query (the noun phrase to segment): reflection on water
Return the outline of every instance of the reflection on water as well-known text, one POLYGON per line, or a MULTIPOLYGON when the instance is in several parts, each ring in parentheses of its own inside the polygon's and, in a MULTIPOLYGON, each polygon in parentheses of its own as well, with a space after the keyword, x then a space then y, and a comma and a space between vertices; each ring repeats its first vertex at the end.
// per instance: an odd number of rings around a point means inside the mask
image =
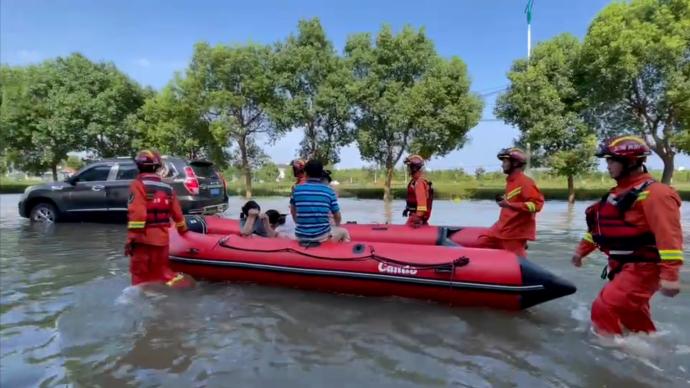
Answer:
MULTIPOLYGON (((121 255, 125 227, 117 225, 63 224, 52 227, 33 226, 16 215, 17 196, 0 196, 0 335, 0 387, 74 384, 78 386, 389 386, 393 387, 457 385, 479 387, 508 386, 688 386, 690 366, 690 294, 686 292, 673 299, 656 297, 652 305, 662 333, 656 339, 633 338, 617 343, 603 343, 590 335, 588 307, 603 283, 598 277, 604 260, 598 254, 580 271, 571 267, 568 258, 584 229, 584 203, 571 206, 561 202, 548 202, 539 218, 538 241, 530 244, 529 253, 532 260, 579 285, 577 294, 518 313, 471 309, 455 309, 437 304, 393 298, 370 298, 327 294, 243 284, 201 284, 194 290, 151 290, 144 293, 128 286, 127 260, 121 255)), ((432 223, 452 225, 491 225, 499 211, 494 201, 435 202, 432 223)), ((386 205, 381 201, 340 199, 344 221, 402 223, 403 200, 386 205)), ((262 207, 287 211, 288 201, 283 198, 259 198, 262 207)), ((236 217, 244 200, 233 197, 228 214, 236 217)), ((688 242, 690 207, 685 202, 683 218, 688 242)), ((687 268, 682 275, 690 281, 687 268)))

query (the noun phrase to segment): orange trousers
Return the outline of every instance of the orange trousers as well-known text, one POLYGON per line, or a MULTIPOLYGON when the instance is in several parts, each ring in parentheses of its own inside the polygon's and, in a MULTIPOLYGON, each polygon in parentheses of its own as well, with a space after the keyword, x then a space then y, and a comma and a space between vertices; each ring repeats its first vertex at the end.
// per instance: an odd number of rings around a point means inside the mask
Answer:
POLYGON ((657 331, 651 317, 649 300, 659 288, 659 269, 657 263, 630 263, 623 266, 621 271, 615 275, 613 279, 604 286, 596 300, 592 303, 591 318, 595 329, 599 334, 612 335, 621 335, 625 329, 631 332, 638 332, 651 333, 657 331))
POLYGON ((170 269, 169 262, 169 247, 135 243, 130 261, 130 270, 132 285, 137 285, 143 283, 166 283, 176 278, 177 274, 170 269))
POLYGON ((525 248, 527 240, 525 239, 501 239, 485 235, 481 235, 478 240, 478 245, 475 247, 482 248, 488 248, 505 250, 514 253, 518 256, 527 257, 527 253, 525 248))

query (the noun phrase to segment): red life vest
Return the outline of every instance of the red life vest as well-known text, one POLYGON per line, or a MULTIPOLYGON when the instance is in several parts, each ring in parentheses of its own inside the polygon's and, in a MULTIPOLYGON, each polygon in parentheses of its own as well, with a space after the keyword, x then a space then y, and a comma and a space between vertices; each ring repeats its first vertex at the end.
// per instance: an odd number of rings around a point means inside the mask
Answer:
MULTIPOLYGON (((415 187, 417 179, 413 179, 408 183, 407 189, 406 204, 406 212, 417 212, 417 200, 416 196, 415 187)), ((432 208, 434 191, 432 185, 432 181, 427 181, 428 186, 427 201, 426 208, 427 206, 426 216, 430 215, 432 208)), ((417 178, 422 179, 424 178, 417 178)))
POLYGON ((157 226, 164 225, 166 226, 170 224, 172 201, 174 192, 171 186, 161 181, 160 177, 154 174, 147 174, 145 175, 140 175, 138 179, 141 181, 144 186, 146 194, 146 209, 147 211, 146 226, 157 226))
POLYGON ((654 234, 647 230, 643 230, 636 226, 625 221, 625 214, 634 204, 642 191, 655 182, 651 180, 639 186, 617 196, 609 194, 605 195, 602 200, 591 206, 586 211, 586 220, 593 240, 608 257, 620 264, 638 262, 660 262, 660 256, 657 248, 654 234))

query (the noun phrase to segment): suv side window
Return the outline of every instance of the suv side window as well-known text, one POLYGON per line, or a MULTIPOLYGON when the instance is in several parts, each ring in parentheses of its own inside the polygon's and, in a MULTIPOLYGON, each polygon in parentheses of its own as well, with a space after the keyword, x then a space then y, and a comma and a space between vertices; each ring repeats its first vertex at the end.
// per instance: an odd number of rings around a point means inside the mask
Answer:
POLYGON ((163 169, 162 174, 163 178, 173 178, 178 177, 179 173, 173 162, 168 160, 164 160, 163 163, 163 169))
POLYGON ((111 166, 105 165, 100 165, 86 170, 79 174, 78 179, 79 182, 106 181, 111 170, 111 166))
POLYGON ((116 178, 118 180, 132 180, 136 178, 139 172, 135 164, 119 164, 119 167, 116 178))

